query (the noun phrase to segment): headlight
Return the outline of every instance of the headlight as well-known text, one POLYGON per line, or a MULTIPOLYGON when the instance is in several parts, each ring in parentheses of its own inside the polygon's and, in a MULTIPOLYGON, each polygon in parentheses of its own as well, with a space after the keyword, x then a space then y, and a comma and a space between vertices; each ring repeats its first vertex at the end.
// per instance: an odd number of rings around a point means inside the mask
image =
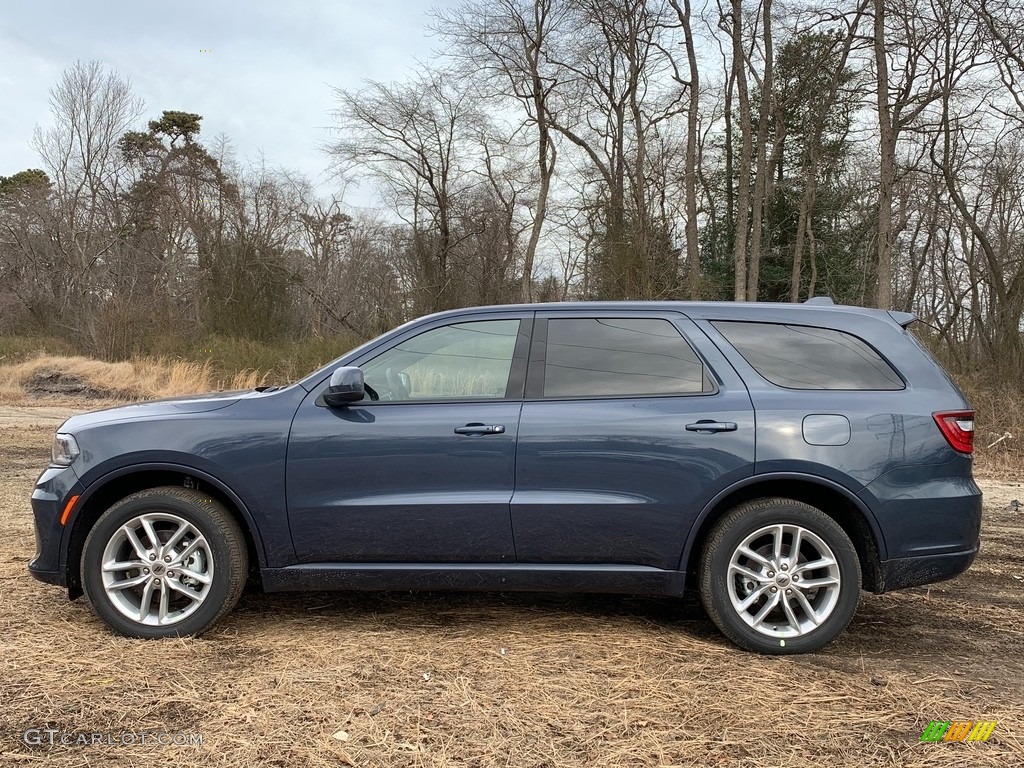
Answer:
POLYGON ((71 434, 61 433, 56 433, 53 439, 51 453, 51 459, 53 464, 63 466, 69 466, 80 453, 79 447, 76 440, 71 434))

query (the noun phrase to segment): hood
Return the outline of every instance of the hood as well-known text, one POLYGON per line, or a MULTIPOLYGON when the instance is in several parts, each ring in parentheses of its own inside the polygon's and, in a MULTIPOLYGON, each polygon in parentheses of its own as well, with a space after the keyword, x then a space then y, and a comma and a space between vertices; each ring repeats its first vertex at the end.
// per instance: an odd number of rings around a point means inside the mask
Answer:
POLYGON ((240 390, 236 391, 183 396, 136 403, 83 413, 71 417, 57 430, 70 432, 100 423, 166 416, 171 416, 186 413, 199 413, 223 409, 246 397, 257 396, 261 394, 253 390, 240 390))

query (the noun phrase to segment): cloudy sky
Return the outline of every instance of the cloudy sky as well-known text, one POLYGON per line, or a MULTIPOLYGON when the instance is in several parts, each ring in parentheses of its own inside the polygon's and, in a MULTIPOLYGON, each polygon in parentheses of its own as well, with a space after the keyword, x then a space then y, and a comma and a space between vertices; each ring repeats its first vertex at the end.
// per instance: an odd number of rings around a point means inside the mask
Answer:
POLYGON ((131 80, 135 93, 146 101, 145 121, 170 108, 203 114, 203 135, 210 137, 222 132, 232 140, 241 159, 256 159, 262 151, 268 165, 300 170, 326 191, 331 186, 326 174, 327 159, 318 147, 327 139, 333 101, 331 87, 358 87, 364 79, 389 80, 404 78, 439 45, 426 31, 428 9, 445 4, 445 0, 182 0, 171 3, 149 3, 142 0, 2 0, 0 19, 0 176, 41 164, 29 143, 35 126, 49 123, 48 92, 63 70, 78 60, 96 59, 131 80))

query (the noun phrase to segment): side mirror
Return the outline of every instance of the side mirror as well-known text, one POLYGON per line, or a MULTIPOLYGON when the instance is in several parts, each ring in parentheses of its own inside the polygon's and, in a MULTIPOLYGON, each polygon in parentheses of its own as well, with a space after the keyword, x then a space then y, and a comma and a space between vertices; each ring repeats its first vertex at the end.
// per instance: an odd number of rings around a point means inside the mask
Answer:
POLYGON ((361 400, 365 397, 365 390, 363 372, 359 367, 340 367, 332 373, 328 388, 323 392, 323 399, 326 405, 336 407, 361 400))

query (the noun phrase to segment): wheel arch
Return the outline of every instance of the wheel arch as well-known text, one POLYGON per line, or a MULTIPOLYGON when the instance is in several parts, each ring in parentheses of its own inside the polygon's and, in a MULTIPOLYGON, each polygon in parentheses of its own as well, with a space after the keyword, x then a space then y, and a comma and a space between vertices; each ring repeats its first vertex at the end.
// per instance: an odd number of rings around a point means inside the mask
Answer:
POLYGON ((261 568, 266 566, 266 555, 260 535, 245 504, 227 484, 207 472, 184 465, 169 463, 148 463, 119 468, 104 475, 93 482, 84 490, 75 506, 75 512, 68 536, 67 546, 63 548, 67 560, 62 564, 66 570, 69 596, 75 598, 83 594, 80 569, 83 547, 89 531, 105 510, 119 500, 139 491, 162 486, 187 486, 189 480, 222 504, 235 519, 244 533, 249 560, 249 580, 259 581, 261 568))
POLYGON ((848 489, 829 480, 800 473, 773 473, 747 478, 722 491, 706 505, 692 526, 681 557, 680 568, 690 577, 696 574, 702 545, 716 522, 737 505, 757 498, 776 497, 788 498, 806 503, 824 512, 841 526, 854 544, 861 564, 863 589, 877 593, 882 583, 880 563, 885 557, 884 539, 873 515, 860 499, 848 489))

